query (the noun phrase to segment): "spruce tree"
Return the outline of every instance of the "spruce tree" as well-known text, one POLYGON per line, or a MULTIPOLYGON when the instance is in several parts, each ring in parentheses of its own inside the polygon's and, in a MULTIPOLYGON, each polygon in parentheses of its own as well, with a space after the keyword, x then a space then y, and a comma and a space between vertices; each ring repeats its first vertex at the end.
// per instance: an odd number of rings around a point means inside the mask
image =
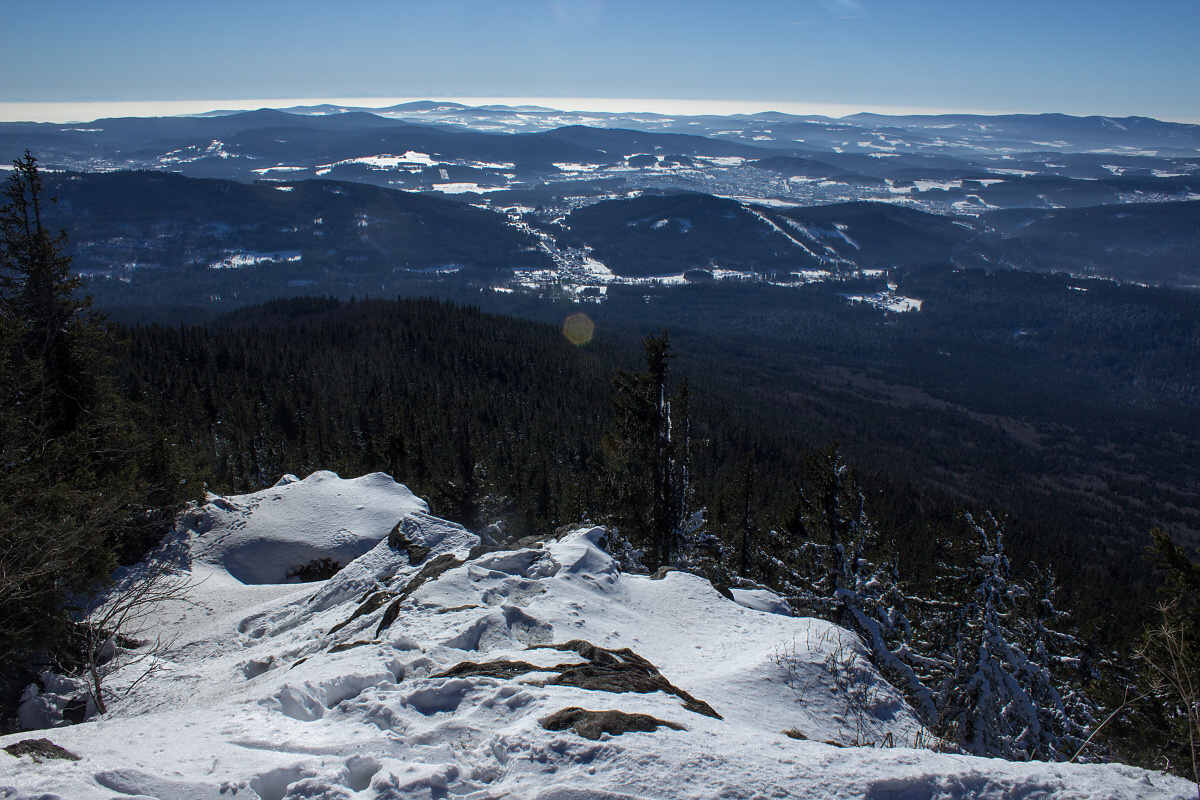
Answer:
POLYGON ((1139 698, 1116 733, 1118 747, 1127 758, 1154 768, 1169 770, 1195 781, 1200 798, 1200 641, 1200 564, 1160 529, 1152 531, 1154 541, 1149 558, 1165 573, 1164 598, 1159 607, 1159 619, 1145 629, 1136 651, 1132 670, 1135 686, 1128 693, 1136 692, 1139 698))
POLYGON ((685 379, 672 394, 669 363, 671 358, 669 337, 665 331, 643 339, 645 369, 635 375, 618 369, 613 380, 614 425, 604 438, 604 448, 608 461, 611 520, 644 551, 643 564, 652 571, 671 564, 673 555, 680 552, 689 536, 695 535, 700 519, 690 511, 690 467, 692 443, 688 408, 690 393, 685 379))
POLYGON ((71 274, 63 234, 52 236, 42 223, 46 198, 34 158, 28 153, 14 164, 3 192, 5 203, 0 212, 0 316, 3 320, 4 368, 13 380, 4 382, 0 413, 4 437, 4 491, 0 499, 0 570, 4 583, 0 590, 0 659, 33 649, 59 638, 69 620, 63 606, 69 593, 85 591, 111 570, 114 555, 96 518, 107 510, 108 501, 92 502, 98 475, 87 454, 94 440, 89 412, 97 397, 98 339, 86 314, 88 300, 76 297, 80 282, 71 274))
POLYGON ((966 563, 945 566, 941 592, 950 603, 932 608, 928 627, 940 633, 922 646, 938 665, 928 679, 935 690, 939 712, 938 733, 973 754, 1017 760, 1065 760, 1072 757, 1084 743, 1096 709, 1083 693, 1078 667, 1084 646, 1077 638, 1061 630, 1067 616, 1053 606, 1053 579, 1041 573, 1032 584, 1013 577, 1004 545, 1004 524, 989 513, 977 520, 969 513, 962 515, 968 529, 963 545, 966 563))
POLYGON ((35 160, 28 152, 15 162, 3 191, 4 204, 0 211, 0 449, 4 461, 0 473, 0 690, 18 690, 30 664, 38 660, 71 661, 67 650, 79 600, 105 583, 120 553, 138 557, 164 530, 173 513, 197 488, 195 480, 188 483, 179 450, 155 434, 155 424, 117 391, 110 378, 105 328, 72 272, 65 233, 51 234, 44 224, 47 200, 35 160))
POLYGON ((931 725, 938 715, 934 697, 920 672, 929 662, 911 648, 914 637, 909 598, 903 589, 892 543, 885 539, 865 509, 865 497, 852 470, 844 460, 836 441, 808 458, 805 485, 797 487, 797 495, 779 531, 772 532, 773 552, 767 555, 775 585, 798 613, 822 617, 855 632, 867 647, 872 661, 886 678, 901 690, 925 723, 931 725))
POLYGON ((99 334, 88 312, 92 299, 79 293, 83 282, 72 273, 65 230, 53 235, 42 222, 47 212, 44 186, 35 159, 29 152, 13 162, 13 170, 2 193, 6 203, 0 213, 0 278, 6 314, 23 324, 19 355, 40 370, 40 380, 45 390, 38 421, 49 438, 70 432, 78 426, 85 408, 96 401, 99 334))
POLYGON ((1003 524, 987 513, 978 521, 970 514, 962 514, 963 529, 947 536, 932 588, 902 582, 894 543, 885 537, 865 510, 865 497, 835 443, 810 458, 805 481, 778 531, 772 532, 770 549, 758 555, 770 580, 798 613, 823 617, 857 633, 883 677, 903 692, 926 726, 951 746, 976 754, 1016 759, 1068 759, 1083 746, 1096 709, 1082 690, 1086 669, 1081 640, 1062 630, 1067 615, 1053 604, 1054 584, 1050 572, 1038 570, 1031 584, 1013 577, 1003 543, 1003 524))

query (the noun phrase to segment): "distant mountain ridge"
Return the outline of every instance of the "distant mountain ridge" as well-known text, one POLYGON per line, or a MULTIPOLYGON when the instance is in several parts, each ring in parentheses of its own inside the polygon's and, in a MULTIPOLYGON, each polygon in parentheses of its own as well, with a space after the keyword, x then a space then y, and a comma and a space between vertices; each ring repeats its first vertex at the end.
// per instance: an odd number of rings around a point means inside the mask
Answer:
POLYGON ((182 304, 221 309, 293 294, 368 295, 387 297, 446 284, 542 294, 566 290, 601 299, 607 285, 642 281, 769 280, 784 285, 887 273, 925 263, 1074 274, 1151 284, 1199 286, 1200 202, 1161 202, 1076 208, 991 210, 974 217, 950 217, 907 205, 859 201, 795 207, 758 204, 749 199, 666 191, 595 200, 568 212, 499 212, 437 196, 327 179, 245 183, 151 171, 51 175, 47 186, 59 198, 49 222, 69 231, 75 269, 87 275, 100 306, 182 304))
POLYGON ((373 110, 324 107, 286 111, 269 109, 192 117, 101 119, 82 124, 0 123, 0 158, 11 160, 30 148, 46 167, 86 171, 154 169, 239 180, 321 177, 359 181, 404 190, 457 194, 497 203, 536 205, 654 188, 733 195, 805 205, 834 201, 873 200, 913 204, 938 213, 970 215, 995 207, 1046 207, 1200 197, 1200 126, 1133 118, 1071 117, 1064 115, 893 117, 859 115, 838 120, 772 114, 676 118, 644 114, 572 113, 530 108, 473 108, 447 103, 420 103, 373 110), (1096 192, 1077 182, 1137 177, 1141 184, 1096 192), (1024 180, 1059 180, 1048 192, 1024 180), (1074 194, 1088 197, 1083 204, 1069 199, 1074 194))
MULTIPOLYGON (((173 183, 173 200, 147 212, 168 228, 130 236, 98 227, 106 212, 71 221, 84 238, 77 242, 77 266, 95 274, 138 270, 139 280, 113 290, 125 296, 151 278, 147 264, 182 270, 200 255, 155 257, 156 249, 194 250, 202 230, 184 231, 189 215, 171 215, 178 204, 212 203, 211 213, 229 216, 231 202, 260 228, 265 216, 278 216, 271 236, 228 221, 221 236, 200 247, 208 264, 225 261, 220 248, 249 253, 302 252, 303 269, 280 271, 255 255, 233 257, 241 289, 228 286, 233 274, 193 273, 226 288, 192 295, 230 297, 324 286, 336 295, 370 286, 391 294, 399 271, 465 264, 498 288, 599 297, 613 280, 731 275, 794 281, 893 269, 925 260, 998 268, 1056 270, 1146 283, 1195 286, 1191 204, 1200 199, 1200 127, 1143 118, 1073 117, 1061 114, 902 116, 860 114, 838 120, 773 113, 720 117, 598 113, 422 101, 373 110, 329 106, 209 114, 195 117, 103 119, 75 125, 0 123, 0 159, 32 150, 46 169, 85 174, 140 170, 266 186, 214 195, 199 184, 173 183), (315 246, 317 207, 302 209, 301 197, 321 197, 338 210, 344 199, 306 186, 314 179, 375 187, 461 201, 450 206, 426 205, 421 213, 462 218, 445 230, 435 225, 416 243, 413 226, 390 231, 391 212, 360 221, 315 246), (1067 215, 1065 210, 1136 205, 1138 224, 1093 225, 1104 213, 1067 215), (1049 220, 1022 231, 1005 228, 1009 218, 1049 220), (504 242, 492 255, 463 245, 485 241, 504 242), (694 205, 687 213, 667 206, 694 205), (244 198, 260 197, 262 209, 244 198)), ((411 207, 418 200, 355 192, 356 202, 411 207)), ((137 208, 137 198, 114 183, 107 204, 137 208)), ((459 281, 449 273, 428 273, 438 281, 459 281)), ((63 188, 67 199, 83 183, 63 188)))

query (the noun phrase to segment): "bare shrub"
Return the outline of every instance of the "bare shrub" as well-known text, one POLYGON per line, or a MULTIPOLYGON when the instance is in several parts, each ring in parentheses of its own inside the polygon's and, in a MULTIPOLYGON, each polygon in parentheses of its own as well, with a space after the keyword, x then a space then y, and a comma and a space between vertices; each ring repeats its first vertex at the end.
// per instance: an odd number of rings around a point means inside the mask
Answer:
POLYGON ((147 678, 162 667, 162 657, 175 640, 164 638, 161 633, 145 638, 153 626, 153 617, 168 602, 194 603, 187 598, 187 591, 193 585, 188 574, 175 571, 170 562, 160 559, 150 559, 130 570, 102 595, 80 624, 83 637, 83 670, 91 680, 90 693, 99 713, 107 713, 106 697, 114 695, 106 686, 107 679, 119 670, 141 671, 118 695, 125 697, 147 678))

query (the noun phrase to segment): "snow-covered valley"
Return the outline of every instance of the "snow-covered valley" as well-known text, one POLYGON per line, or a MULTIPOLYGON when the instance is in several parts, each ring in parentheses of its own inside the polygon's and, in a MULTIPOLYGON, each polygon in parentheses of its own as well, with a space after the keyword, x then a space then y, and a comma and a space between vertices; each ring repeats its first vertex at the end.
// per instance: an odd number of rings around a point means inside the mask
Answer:
MULTIPOLYGON (((430 514, 424 502, 380 472, 348 480, 322 471, 245 496, 217 497, 184 515, 156 554, 189 582, 185 597, 159 606, 142 638, 160 635, 171 644, 152 659, 132 660, 109 676, 109 713, 76 725, 0 737, 0 748, 44 736, 79 759, 0 755, 0 798, 256 798, 640 798, 1182 798, 1195 796, 1195 786, 1171 776, 1120 765, 1016 763, 939 751, 895 690, 875 673, 854 635, 824 621, 789 616, 786 605, 764 590, 735 590, 727 598, 704 579, 681 571, 653 577, 624 573, 605 550, 606 530, 588 526, 509 544, 497 544, 430 514), (325 558, 346 565, 328 581, 284 583, 290 571, 325 558)), ((27 716, 53 722, 80 686, 49 680, 43 693, 28 692, 27 716)))

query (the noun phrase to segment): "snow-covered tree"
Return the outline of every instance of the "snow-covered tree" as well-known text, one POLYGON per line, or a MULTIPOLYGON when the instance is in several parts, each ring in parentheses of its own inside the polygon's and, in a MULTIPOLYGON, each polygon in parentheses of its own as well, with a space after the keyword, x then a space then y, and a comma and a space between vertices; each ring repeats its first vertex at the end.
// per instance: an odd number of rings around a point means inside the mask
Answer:
POLYGON ((1079 654, 1086 649, 1077 638, 1063 631, 1067 615, 1055 607, 1053 574, 1037 570, 1031 583, 1014 579, 1004 547, 1002 522, 987 514, 978 521, 965 513, 963 535, 952 537, 932 587, 917 591, 903 583, 894 549, 865 511, 865 499, 835 444, 811 459, 806 483, 783 531, 774 532, 774 550, 759 557, 769 565, 770 580, 798 612, 826 618, 859 634, 880 673, 904 693, 919 716, 942 739, 971 753, 1022 760, 1071 758, 1083 744, 1094 721, 1094 707, 1078 685, 1086 664, 1079 654))
POLYGON ((989 514, 977 521, 971 514, 963 515, 973 539, 974 559, 951 570, 949 581, 957 586, 958 601, 934 616, 934 626, 945 632, 934 658, 946 666, 929 675, 939 683, 934 688, 939 711, 938 732, 970 753, 1021 760, 1057 760, 1072 757, 1086 739, 1087 726, 1093 721, 1089 703, 1078 688, 1067 689, 1061 676, 1064 667, 1078 666, 1078 659, 1062 651, 1082 649, 1077 639, 1054 629, 1064 616, 1053 605, 1053 582, 1043 575, 1039 593, 1013 578, 1003 543, 1003 525, 989 514))
POLYGON ((913 635, 909 614, 910 600, 903 590, 892 544, 886 541, 866 512, 864 496, 835 442, 809 460, 807 485, 801 492, 783 530, 771 532, 775 551, 764 555, 771 574, 768 578, 799 613, 823 617, 856 632, 868 648, 877 667, 895 685, 902 690, 925 721, 932 724, 938 714, 932 694, 916 668, 927 659, 909 645, 913 635))

